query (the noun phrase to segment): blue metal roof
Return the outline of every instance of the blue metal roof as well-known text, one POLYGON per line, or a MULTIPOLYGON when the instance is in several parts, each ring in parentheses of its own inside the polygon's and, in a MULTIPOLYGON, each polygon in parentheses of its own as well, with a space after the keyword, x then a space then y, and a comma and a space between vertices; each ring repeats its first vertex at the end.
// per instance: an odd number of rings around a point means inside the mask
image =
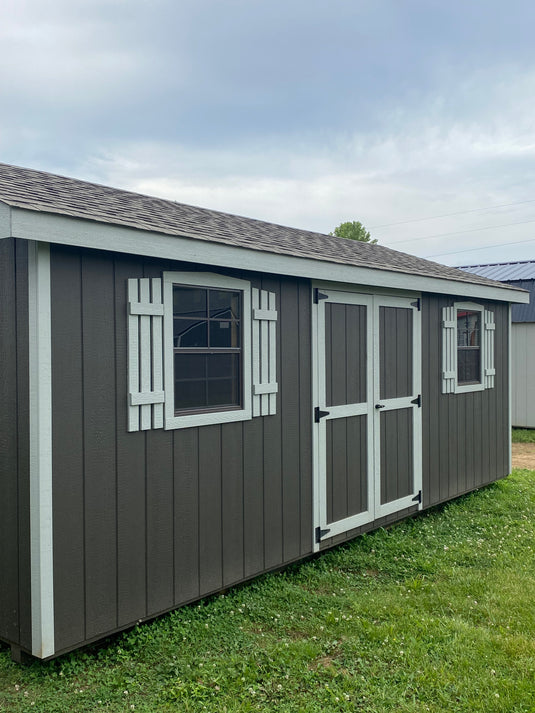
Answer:
POLYGON ((535 279, 535 260, 533 261, 526 261, 502 263, 463 266, 457 268, 464 271, 500 281, 508 282, 520 280, 528 280, 535 279))
POLYGON ((457 268, 472 274, 477 274, 492 279, 498 280, 506 283, 529 291, 530 293, 530 304, 523 304, 513 305, 512 312, 512 322, 535 322, 535 261, 521 261, 516 262, 464 266, 457 268))

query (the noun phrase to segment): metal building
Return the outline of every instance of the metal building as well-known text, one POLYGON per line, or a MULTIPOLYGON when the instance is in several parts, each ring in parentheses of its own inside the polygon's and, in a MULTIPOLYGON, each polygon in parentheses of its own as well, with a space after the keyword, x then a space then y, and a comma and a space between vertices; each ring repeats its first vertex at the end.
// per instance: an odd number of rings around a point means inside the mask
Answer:
POLYGON ((478 274, 528 291, 530 295, 530 303, 513 305, 512 312, 512 330, 511 334, 512 354, 512 425, 518 427, 535 428, 535 260, 468 266, 459 268, 473 274, 478 274))
POLYGON ((161 200, 27 169, 0 164, 0 638, 11 645, 15 659, 24 651, 41 658, 52 657, 258 575, 506 476, 510 471, 509 361, 510 303, 528 301, 523 290, 392 250, 161 200))

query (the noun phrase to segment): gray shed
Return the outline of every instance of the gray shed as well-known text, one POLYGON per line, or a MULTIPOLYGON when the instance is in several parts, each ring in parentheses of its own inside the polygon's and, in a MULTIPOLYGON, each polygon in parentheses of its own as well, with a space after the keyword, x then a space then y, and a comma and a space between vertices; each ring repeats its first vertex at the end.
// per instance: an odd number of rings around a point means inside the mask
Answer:
POLYGON ((520 289, 388 249, 189 206, 0 163, 0 638, 11 645, 15 659, 26 652, 45 660, 262 573, 277 568, 506 476, 510 471, 510 304, 527 302, 528 294, 520 289))
POLYGON ((513 305, 512 310, 512 329, 511 336, 512 348, 512 425, 518 427, 535 428, 535 260, 514 262, 466 266, 459 269, 506 283, 511 286, 528 290, 530 297, 530 303, 513 305))

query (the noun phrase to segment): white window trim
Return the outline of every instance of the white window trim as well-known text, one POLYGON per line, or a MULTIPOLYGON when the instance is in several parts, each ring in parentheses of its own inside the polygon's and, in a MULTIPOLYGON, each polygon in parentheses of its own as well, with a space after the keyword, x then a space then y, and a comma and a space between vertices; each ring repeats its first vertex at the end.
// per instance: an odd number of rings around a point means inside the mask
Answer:
POLYGON ((164 350, 165 426, 166 430, 248 420, 252 418, 251 391, 251 287, 248 281, 210 273, 192 272, 163 272, 164 329, 164 350), (173 285, 186 285, 209 289, 216 288, 239 290, 243 292, 242 307, 242 380, 243 408, 182 415, 175 415, 174 396, 173 320, 173 285))
POLYGON ((486 362, 485 353, 486 348, 485 329, 485 309, 483 305, 469 302, 457 302, 454 304, 455 324, 455 388, 454 393, 465 393, 481 391, 485 390, 485 383, 484 366, 486 362), (480 312, 480 382, 471 384, 465 384, 459 385, 458 380, 458 349, 457 326, 457 310, 480 312))

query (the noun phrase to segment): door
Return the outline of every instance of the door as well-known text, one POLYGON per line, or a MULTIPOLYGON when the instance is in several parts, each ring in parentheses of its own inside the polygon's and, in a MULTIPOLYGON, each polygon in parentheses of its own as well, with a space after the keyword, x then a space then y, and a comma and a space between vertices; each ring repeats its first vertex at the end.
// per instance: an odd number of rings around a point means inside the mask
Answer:
POLYGON ((368 295, 323 289, 314 291, 318 299, 313 309, 315 405, 314 415, 315 513, 317 548, 322 538, 331 537, 415 504, 421 485, 421 411, 418 397, 420 393, 420 312, 414 298, 368 295))

